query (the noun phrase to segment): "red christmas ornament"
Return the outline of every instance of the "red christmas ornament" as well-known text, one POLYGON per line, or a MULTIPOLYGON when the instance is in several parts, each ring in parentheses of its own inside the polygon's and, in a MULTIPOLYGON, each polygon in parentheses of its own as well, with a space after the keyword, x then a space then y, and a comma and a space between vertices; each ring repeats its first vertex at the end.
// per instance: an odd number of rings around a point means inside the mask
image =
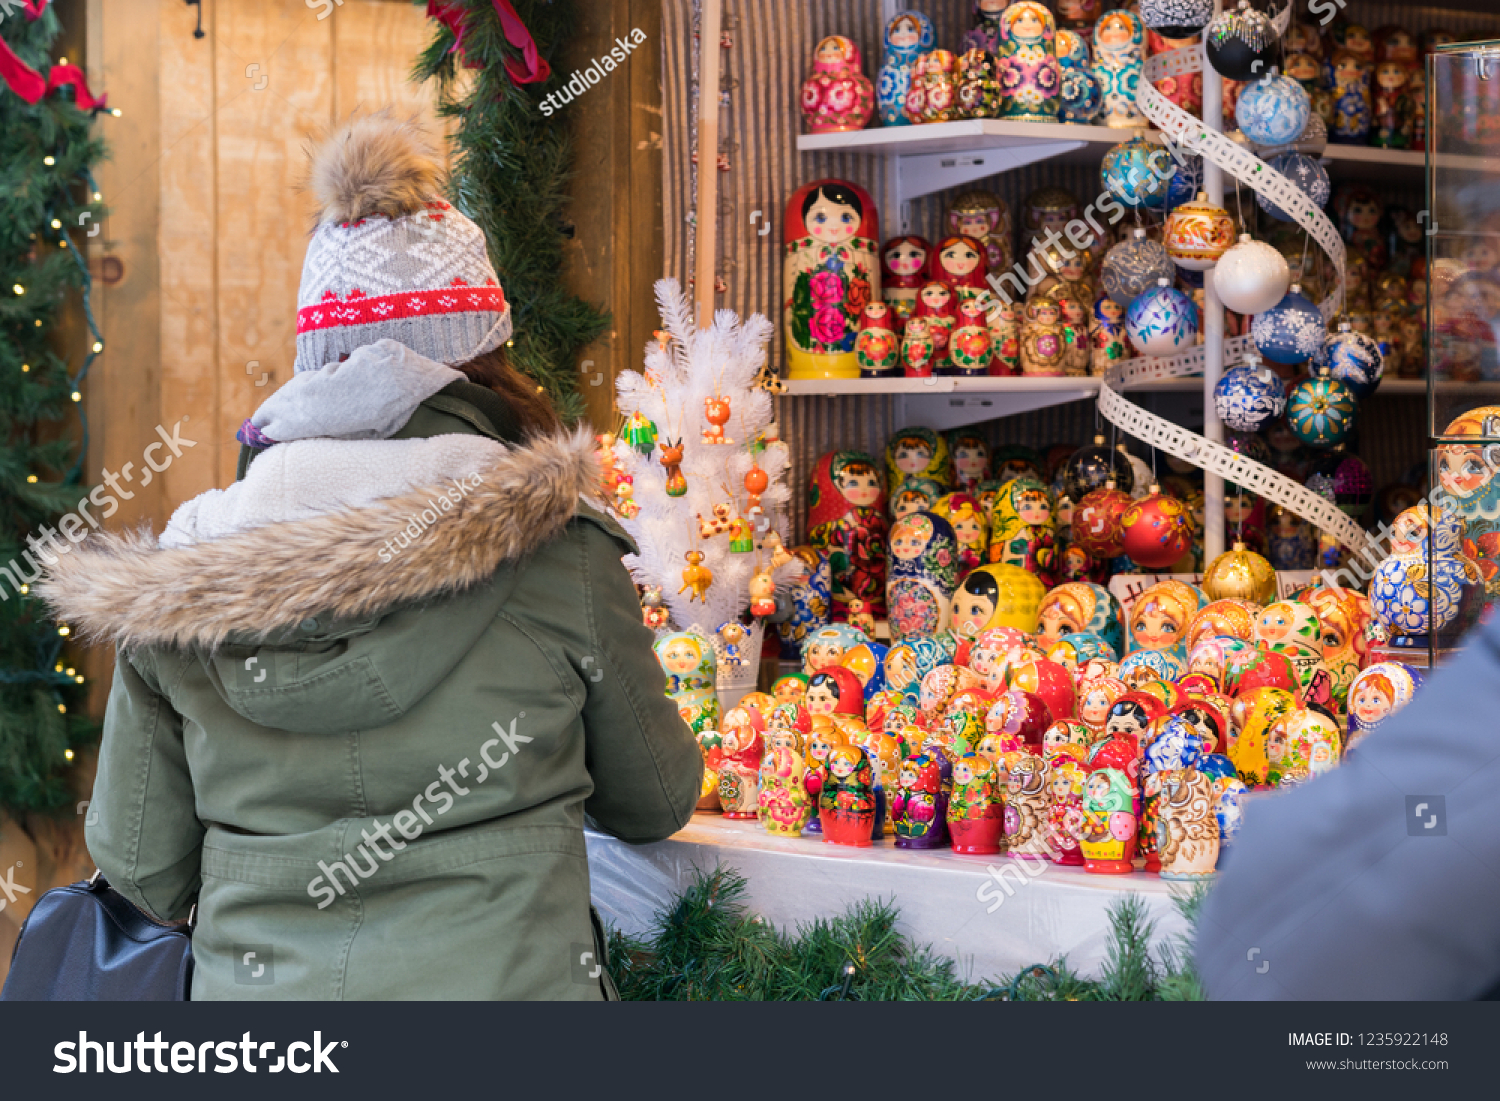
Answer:
POLYGON ((1161 494, 1158 487, 1153 486, 1148 496, 1131 504, 1121 518, 1123 550, 1132 560, 1145 569, 1151 570, 1168 568, 1192 549, 1193 519, 1189 506, 1178 499, 1161 494))
POLYGON ((1111 481, 1104 486, 1089 492, 1075 506, 1071 529, 1073 543, 1094 559, 1105 560, 1119 556, 1123 551, 1122 518, 1135 501, 1128 494, 1116 488, 1111 481))

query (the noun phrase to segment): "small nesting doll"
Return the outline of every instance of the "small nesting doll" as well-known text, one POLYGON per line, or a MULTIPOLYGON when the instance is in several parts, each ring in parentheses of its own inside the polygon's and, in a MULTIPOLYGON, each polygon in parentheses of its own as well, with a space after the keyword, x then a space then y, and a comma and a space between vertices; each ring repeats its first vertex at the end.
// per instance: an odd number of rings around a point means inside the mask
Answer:
POLYGON ((801 91, 801 106, 809 133, 837 132, 861 129, 867 125, 875 107, 875 89, 863 72, 861 56, 857 44, 843 35, 830 35, 821 40, 816 47, 812 72, 804 82, 801 91))
POLYGON ((1056 583, 1053 571, 1056 554, 1054 534, 1054 507, 1050 493, 1040 480, 1028 477, 1013 479, 1002 487, 994 502, 990 517, 990 543, 988 555, 990 562, 1017 566, 1033 574, 1047 588, 1056 583))
POLYGON ((762 762, 759 780, 758 809, 761 824, 770 834, 786 836, 799 836, 813 813, 813 804, 808 795, 805 782, 806 764, 801 747, 802 739, 795 731, 784 728, 770 730, 767 736, 768 750, 762 762))
POLYGON ((1333 122, 1334 98, 1330 89, 1324 86, 1323 68, 1317 57, 1305 52, 1289 52, 1282 67, 1285 75, 1299 84, 1309 95, 1312 114, 1317 115, 1325 125, 1325 130, 1333 122))
POLYGON ((895 847, 911 849, 931 849, 945 846, 948 840, 947 827, 948 789, 951 785, 951 763, 941 751, 919 750, 908 755, 902 762, 892 800, 892 816, 896 833, 895 847))
POLYGON ((1037 639, 1044 649, 1049 649, 1069 634, 1089 632, 1102 640, 1117 654, 1123 644, 1122 612, 1118 601, 1108 590, 1098 585, 1079 582, 1059 584, 1048 592, 1039 609, 1037 639))
POLYGON ((805 761, 804 784, 813 808, 808 822, 804 829, 805 833, 822 833, 821 817, 818 811, 821 795, 829 780, 828 762, 833 749, 849 744, 846 736, 828 722, 816 729, 810 729, 806 736, 807 752, 805 761))
POLYGON ((1187 655, 1184 641, 1190 620, 1207 603, 1193 587, 1182 582, 1168 579, 1150 587, 1140 594, 1132 605, 1128 620, 1131 651, 1152 650, 1167 651, 1186 665, 1187 655))
POLYGON ((886 596, 892 640, 900 641, 908 637, 933 634, 946 628, 951 598, 957 585, 958 553, 956 539, 948 521, 931 512, 917 512, 902 518, 892 526, 889 577, 886 596))
POLYGON ((1046 297, 1038 297, 1027 302, 1019 334, 1019 356, 1022 375, 1042 377, 1062 377, 1067 373, 1069 348, 1062 321, 1062 309, 1056 301, 1046 297))
POLYGON ((897 490, 890 497, 889 512, 892 522, 912 513, 931 509, 945 493, 944 486, 932 478, 920 476, 904 478, 897 490))
POLYGON ((1100 84, 1104 96, 1103 125, 1118 128, 1140 127, 1148 124, 1135 103, 1135 90, 1142 76, 1144 60, 1144 27, 1138 16, 1124 9, 1105 12, 1095 25, 1094 44, 1094 74, 1100 84))
POLYGON ((1478 600, 1483 598, 1483 574, 1478 563, 1462 548, 1462 523, 1453 510, 1443 512, 1421 504, 1402 513, 1393 526, 1390 555, 1379 564, 1369 586, 1372 609, 1395 646, 1426 646, 1428 634, 1446 629, 1463 613, 1471 615, 1478 611, 1478 600))
POLYGON ((1011 0, 973 0, 972 6, 974 19, 974 26, 966 32, 962 40, 963 50, 981 49, 994 55, 1000 47, 1001 37, 1000 20, 1011 0))
POLYGON ((984 310, 978 299, 971 298, 960 302, 957 323, 949 341, 948 373, 960 377, 982 377, 987 376, 991 359, 991 340, 984 310))
POLYGON ((928 242, 920 236, 906 235, 886 241, 881 250, 882 276, 882 292, 886 303, 892 311, 898 332, 902 332, 916 305, 918 292, 925 281, 931 248, 928 242))
POLYGON ((1415 668, 1399 662, 1382 662, 1367 667, 1356 676, 1348 691, 1347 745, 1351 746, 1408 704, 1422 683, 1422 676, 1415 668))
POLYGON ((948 356, 949 341, 958 319, 958 295, 947 283, 937 280, 928 280, 919 291, 916 306, 907 324, 914 320, 925 320, 931 337, 934 357, 937 363, 946 363, 948 356))
MULTIPOLYGON (((1059 28, 1053 45, 1060 67, 1059 113, 1060 121, 1085 124, 1094 123, 1102 106, 1102 90, 1092 71, 1092 61, 1087 37, 1075 30, 1059 28)), ((1089 27, 1090 36, 1092 31, 1092 21, 1089 27)))
POLYGON ((1210 878, 1216 869, 1221 843, 1221 832, 1218 818, 1219 790, 1211 777, 1192 767, 1161 772, 1154 842, 1158 851, 1160 877, 1165 880, 1192 881, 1210 878))
POLYGON ((1059 282, 1048 290, 1046 297, 1057 302, 1065 345, 1063 364, 1065 374, 1076 378, 1089 375, 1092 358, 1089 321, 1086 302, 1091 293, 1083 283, 1059 282))
POLYGON ((893 314, 885 302, 870 302, 865 306, 855 346, 861 377, 874 379, 891 377, 900 362, 900 340, 896 332, 893 314))
POLYGON ((819 461, 811 480, 808 520, 810 544, 828 556, 833 584, 833 620, 846 620, 848 600, 858 596, 878 618, 884 613, 887 526, 884 514, 884 494, 875 460, 861 453, 845 451, 825 454, 819 461))
POLYGON ((1130 350, 1125 329, 1125 309, 1106 293, 1100 292, 1095 301, 1089 331, 1091 358, 1091 372, 1096 376, 1102 376, 1112 367, 1130 356, 1130 350))
POLYGON ((802 562, 804 569, 801 577, 793 582, 790 590, 791 610, 790 617, 777 625, 782 655, 789 660, 801 657, 808 636, 830 622, 832 606, 832 574, 828 555, 812 547, 802 546, 792 549, 791 554, 802 562))
POLYGON ((800 187, 789 199, 785 212, 783 282, 787 296, 783 303, 788 362, 791 378, 859 377, 859 365, 855 350, 855 340, 865 305, 881 296, 877 248, 879 225, 874 201, 864 189, 845 180, 823 179, 800 187))
POLYGON ((970 119, 993 118, 999 114, 1002 101, 1001 89, 997 77, 995 60, 990 53, 978 48, 965 51, 960 57, 958 63, 958 117, 970 119))
POLYGON ((1334 54, 1330 62, 1334 99, 1333 119, 1329 135, 1333 143, 1363 145, 1368 143, 1372 125, 1373 106, 1372 97, 1372 63, 1347 50, 1340 50, 1334 54))
POLYGON ((1269 525, 1266 542, 1266 557, 1275 570, 1311 570, 1316 562, 1318 547, 1317 537, 1307 521, 1282 505, 1273 505, 1268 509, 1269 525))
POLYGON ((1126 874, 1131 872, 1137 833, 1133 786, 1125 772, 1112 767, 1094 769, 1086 780, 1082 828, 1079 838, 1087 872, 1098 874, 1126 874))
POLYGON ((1077 706, 1078 719, 1090 730, 1093 742, 1102 740, 1107 736, 1107 725, 1111 711, 1116 702, 1129 691, 1125 684, 1116 677, 1099 677, 1080 687, 1077 706))
POLYGON ((947 284, 962 301, 977 298, 989 290, 985 278, 987 271, 987 252, 982 242, 975 238, 960 235, 948 237, 940 241, 929 262, 929 279, 947 284))
POLYGON ((994 272, 1006 271, 1012 264, 1012 229, 1009 209, 1005 201, 989 191, 971 190, 959 194, 948 207, 946 218, 946 228, 949 235, 966 237, 983 243, 987 270, 994 272))
POLYGON ((714 649, 707 637, 695 631, 669 633, 656 640, 653 647, 666 677, 666 695, 674 701, 696 734, 720 726, 721 709, 717 693, 717 657, 714 649))
POLYGON ((887 481, 894 491, 911 478, 929 478, 946 487, 952 482, 951 455, 946 438, 929 428, 918 426, 910 426, 898 430, 888 441, 885 451, 887 481))
POLYGON ((1413 143, 1415 114, 1410 94, 1410 66, 1399 61, 1387 60, 1376 64, 1373 75, 1374 91, 1371 144, 1379 147, 1402 149, 1411 148, 1413 143))
POLYGON ((808 679, 797 701, 805 705, 807 690, 810 686, 812 676, 825 670, 841 665, 846 655, 852 650, 868 641, 863 633, 847 623, 839 623, 822 627, 808 636, 802 651, 803 665, 802 672, 808 679))
POLYGON ((1003 829, 1003 796, 1000 791, 994 762, 976 752, 957 757, 953 764, 953 788, 947 810, 947 825, 955 852, 978 855, 996 854, 1001 851, 1000 843, 1003 829))
POLYGON ((1009 5, 1001 14, 999 23, 1000 37, 998 52, 1005 106, 1001 117, 1015 121, 1056 122, 1058 117, 1061 70, 1054 49, 1056 27, 1053 14, 1044 4, 1030 0, 1020 0, 1009 5))
POLYGON ((746 819, 759 817, 758 784, 764 745, 763 737, 764 720, 757 711, 736 706, 725 713, 721 734, 723 756, 720 768, 719 796, 725 818, 746 819))
POLYGON ((989 477, 989 464, 990 454, 988 441, 975 431, 959 429, 949 433, 947 438, 953 465, 953 484, 959 490, 972 493, 981 481, 989 477))
POLYGON ((933 24, 926 15, 915 11, 901 11, 886 26, 884 37, 885 56, 877 78, 876 96, 881 123, 886 126, 908 125, 912 121, 906 116, 905 105, 919 58, 935 46, 936 36, 933 24))
POLYGON ((991 352, 990 375, 998 377, 1015 376, 1021 372, 1020 341, 1022 307, 1009 299, 1002 299, 992 304, 987 316, 991 340, 991 352))
POLYGON ((1048 812, 1049 836, 1052 846, 1051 857, 1055 863, 1067 866, 1083 866, 1084 860, 1079 842, 1084 826, 1083 805, 1088 771, 1086 765, 1067 754, 1056 754, 1051 759, 1051 800, 1048 812))
POLYGON ((867 848, 871 843, 877 820, 874 769, 869 753, 862 747, 844 744, 833 747, 828 754, 826 782, 822 784, 819 796, 819 818, 825 842, 867 848))
POLYGON ((958 563, 956 582, 961 583, 970 572, 984 562, 988 544, 988 528, 982 507, 974 497, 967 493, 954 493, 941 497, 932 510, 947 519, 953 528, 957 543, 958 563))
POLYGON ((911 123, 946 122, 958 117, 957 82, 956 76, 957 62, 953 52, 942 49, 927 51, 919 58, 905 105, 906 116, 911 123))
POLYGON ((1029 755, 1018 757, 1008 770, 1003 818, 1007 852, 1017 856, 1034 855, 1041 856, 1050 854, 1050 834, 1051 766, 1045 757, 1029 755))
POLYGON ((700 798, 695 810, 718 814, 721 809, 718 792, 723 755, 721 734, 717 729, 711 728, 699 732, 696 737, 704 763, 704 768, 700 790, 700 798))
POLYGON ((914 317, 907 320, 904 327, 900 357, 900 362, 903 378, 924 378, 933 376, 936 371, 936 344, 930 320, 924 317, 914 317))
POLYGON ((1277 601, 1263 608, 1256 620, 1255 630, 1257 643, 1273 654, 1282 654, 1291 662, 1300 688, 1304 693, 1321 671, 1327 676, 1322 656, 1322 628, 1316 612, 1310 605, 1300 601, 1277 601))

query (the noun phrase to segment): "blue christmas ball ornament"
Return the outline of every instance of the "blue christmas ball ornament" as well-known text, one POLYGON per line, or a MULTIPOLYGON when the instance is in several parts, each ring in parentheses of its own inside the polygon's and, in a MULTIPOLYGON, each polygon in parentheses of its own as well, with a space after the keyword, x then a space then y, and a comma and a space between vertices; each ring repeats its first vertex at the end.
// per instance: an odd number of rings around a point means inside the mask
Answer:
POLYGON ((1202 156, 1197 154, 1187 154, 1176 162, 1176 171, 1169 181, 1164 210, 1169 213, 1181 204, 1196 198, 1199 192, 1204 190, 1202 156))
POLYGON ((1087 69, 1065 67, 1062 71, 1062 78, 1060 86, 1060 117, 1064 123, 1089 124, 1096 120, 1102 107, 1103 99, 1102 88, 1097 78, 1087 69))
POLYGON ((1326 325, 1317 306, 1301 293, 1300 285, 1294 283, 1278 304, 1254 317, 1251 329, 1252 338, 1261 355, 1272 362, 1287 365, 1299 364, 1318 354, 1327 335, 1326 325))
POLYGON ((1162 146, 1137 137, 1116 145, 1106 154, 1101 167, 1101 180, 1105 189, 1127 207, 1159 210, 1165 206, 1169 183, 1176 170, 1176 165, 1170 153, 1162 146))
POLYGON ((1147 238, 1145 228, 1136 228, 1131 237, 1114 245, 1105 256, 1101 269, 1101 285, 1108 296, 1119 305, 1127 307, 1138 297, 1157 285, 1160 279, 1172 280, 1176 273, 1175 264, 1164 246, 1147 238))
POLYGON ((1310 97, 1298 82, 1288 77, 1273 73, 1254 82, 1242 90, 1236 108, 1236 117, 1239 127, 1251 142, 1260 145, 1280 145, 1296 140, 1307 124, 1311 111, 1310 97))
POLYGON ((1327 369, 1331 377, 1347 384, 1359 399, 1367 398, 1377 388, 1383 373, 1383 356, 1377 341, 1362 333, 1354 332, 1348 319, 1340 322, 1337 332, 1328 335, 1314 362, 1315 369, 1327 369))
POLYGON ((1171 286, 1169 280, 1161 279, 1156 287, 1146 292, 1132 302, 1126 312, 1126 332, 1132 344, 1141 355, 1167 356, 1189 348, 1194 344, 1197 332, 1197 313, 1195 305, 1185 294, 1171 286))
MULTIPOLYGON (((1306 197, 1319 208, 1325 207, 1331 195, 1331 186, 1328 174, 1317 158, 1298 152, 1287 152, 1277 155, 1268 161, 1269 166, 1284 176, 1297 186, 1306 197)), ((1257 192, 1257 202, 1271 217, 1284 222, 1294 221, 1293 217, 1274 203, 1263 193, 1257 192)))
POLYGON ((1357 412, 1357 400, 1353 392, 1345 383, 1330 376, 1324 371, 1314 378, 1307 379, 1297 385, 1288 396, 1286 412, 1287 422, 1293 433, 1302 443, 1315 448, 1331 448, 1343 442, 1353 428, 1357 412))
POLYGON ((1287 398, 1284 385, 1279 377, 1253 356, 1247 364, 1226 371, 1214 388, 1214 405, 1219 418, 1227 427, 1239 432, 1256 433, 1282 416, 1286 408, 1287 398))

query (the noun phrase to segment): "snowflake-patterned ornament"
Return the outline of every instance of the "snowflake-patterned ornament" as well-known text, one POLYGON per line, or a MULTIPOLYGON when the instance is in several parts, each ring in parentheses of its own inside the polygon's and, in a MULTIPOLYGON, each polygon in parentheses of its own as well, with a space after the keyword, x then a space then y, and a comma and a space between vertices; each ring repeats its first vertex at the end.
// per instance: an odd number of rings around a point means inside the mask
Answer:
POLYGON ((1223 423, 1236 431, 1256 433, 1279 418, 1285 410, 1287 402, 1285 387, 1279 377, 1256 359, 1251 363, 1233 368, 1226 372, 1215 386, 1214 401, 1216 412, 1223 423))
POLYGON ((1279 303, 1270 309, 1256 315, 1252 323, 1251 336, 1258 350, 1267 360, 1284 365, 1299 364, 1317 355, 1323 346, 1327 334, 1326 325, 1317 306, 1301 292, 1300 285, 1293 283, 1279 303))

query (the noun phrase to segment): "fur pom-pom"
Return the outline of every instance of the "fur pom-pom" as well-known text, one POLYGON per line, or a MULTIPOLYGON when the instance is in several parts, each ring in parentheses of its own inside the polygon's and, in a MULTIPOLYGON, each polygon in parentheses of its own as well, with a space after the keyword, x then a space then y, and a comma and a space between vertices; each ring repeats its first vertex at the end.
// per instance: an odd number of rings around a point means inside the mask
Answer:
POLYGON ((375 214, 396 218, 420 210, 424 203, 440 196, 442 170, 425 132, 414 119, 402 120, 393 117, 389 109, 347 121, 311 151, 310 187, 319 204, 322 223, 350 223, 375 214))

